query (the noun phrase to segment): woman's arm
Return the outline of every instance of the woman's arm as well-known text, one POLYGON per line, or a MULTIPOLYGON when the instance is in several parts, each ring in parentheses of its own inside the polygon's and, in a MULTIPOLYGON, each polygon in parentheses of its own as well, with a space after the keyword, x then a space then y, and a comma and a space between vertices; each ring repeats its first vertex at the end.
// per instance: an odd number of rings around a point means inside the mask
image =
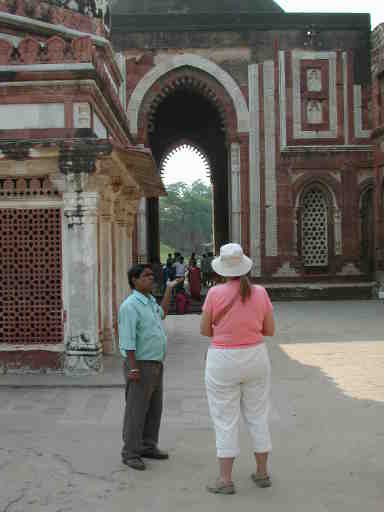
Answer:
POLYGON ((270 311, 265 317, 264 319, 262 333, 265 336, 273 336, 275 332, 275 323, 273 313, 273 311, 270 311))
POLYGON ((207 311, 203 311, 200 326, 200 334, 204 336, 211 337, 213 336, 211 313, 207 311))

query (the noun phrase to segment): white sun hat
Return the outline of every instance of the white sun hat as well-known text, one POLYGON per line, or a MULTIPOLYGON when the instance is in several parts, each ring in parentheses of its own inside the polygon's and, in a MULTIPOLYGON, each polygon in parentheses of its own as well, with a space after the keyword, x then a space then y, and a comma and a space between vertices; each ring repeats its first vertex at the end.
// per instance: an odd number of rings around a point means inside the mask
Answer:
POLYGON ((225 277, 236 277, 248 274, 252 267, 252 260, 244 255, 242 247, 236 243, 230 243, 222 246, 220 249, 220 256, 214 259, 211 264, 214 271, 218 274, 225 277))

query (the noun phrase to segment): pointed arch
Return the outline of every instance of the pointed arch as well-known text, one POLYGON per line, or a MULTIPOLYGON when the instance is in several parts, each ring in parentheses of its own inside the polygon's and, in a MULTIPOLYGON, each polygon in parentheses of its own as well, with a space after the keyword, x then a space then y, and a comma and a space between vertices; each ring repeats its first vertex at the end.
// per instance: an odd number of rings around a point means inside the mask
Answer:
POLYGON ((248 133, 250 124, 248 107, 244 96, 239 86, 231 76, 214 62, 197 55, 189 54, 175 55, 165 59, 148 72, 139 82, 133 92, 130 98, 127 110, 127 115, 129 119, 130 129, 133 136, 137 136, 138 132, 138 125, 139 113, 144 97, 160 77, 178 68, 188 66, 201 70, 212 76, 215 80, 221 84, 232 100, 236 112, 237 122, 237 128, 239 133, 248 133))

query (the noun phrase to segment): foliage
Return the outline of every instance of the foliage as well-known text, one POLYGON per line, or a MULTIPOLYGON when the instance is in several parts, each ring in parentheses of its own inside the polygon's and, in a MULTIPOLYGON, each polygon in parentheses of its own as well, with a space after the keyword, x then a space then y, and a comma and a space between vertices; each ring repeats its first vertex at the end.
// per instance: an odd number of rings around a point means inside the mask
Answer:
POLYGON ((172 255, 175 251, 175 249, 161 242, 160 245, 160 261, 163 263, 165 263, 167 259, 169 253, 172 253, 172 255))
POLYGON ((197 180, 190 186, 182 182, 172 184, 167 187, 168 196, 160 198, 160 238, 162 242, 175 249, 185 255, 189 255, 192 251, 198 254, 205 252, 205 248, 204 244, 208 244, 212 242, 212 189, 201 181, 197 180))

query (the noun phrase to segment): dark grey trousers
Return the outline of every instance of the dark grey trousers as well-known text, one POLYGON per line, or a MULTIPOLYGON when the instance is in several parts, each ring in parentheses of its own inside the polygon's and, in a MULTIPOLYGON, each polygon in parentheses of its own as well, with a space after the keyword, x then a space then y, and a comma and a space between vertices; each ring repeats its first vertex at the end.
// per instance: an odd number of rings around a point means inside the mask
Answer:
POLYGON ((126 401, 123 428, 123 442, 122 457, 128 459, 136 457, 141 455, 143 451, 156 447, 158 442, 163 402, 163 363, 155 361, 137 361, 137 365, 140 370, 140 382, 130 382, 127 378, 127 373, 129 370, 127 359, 124 362, 124 374, 126 381, 126 401))

